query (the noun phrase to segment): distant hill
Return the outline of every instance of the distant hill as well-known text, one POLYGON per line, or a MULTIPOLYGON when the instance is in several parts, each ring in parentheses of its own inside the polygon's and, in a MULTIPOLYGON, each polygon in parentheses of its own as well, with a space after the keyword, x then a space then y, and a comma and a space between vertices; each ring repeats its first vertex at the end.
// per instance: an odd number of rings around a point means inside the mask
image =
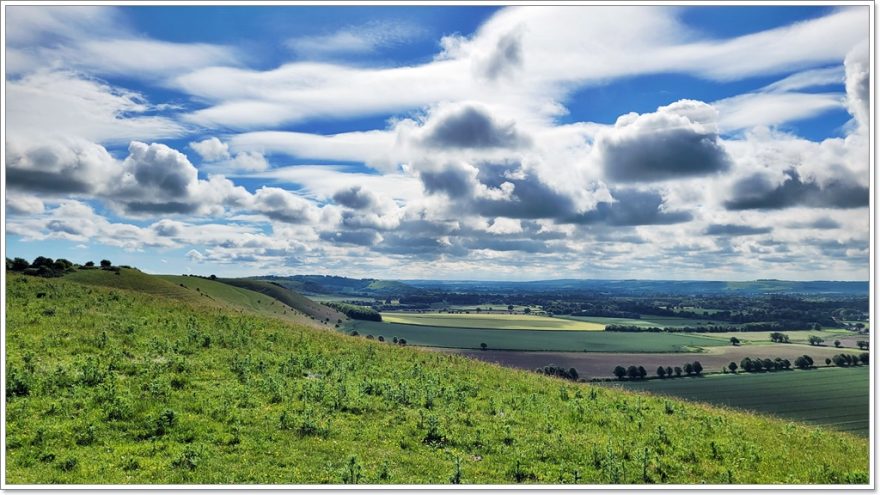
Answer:
POLYGON ((406 285, 425 290, 440 290, 454 292, 489 293, 528 292, 534 293, 568 291, 604 293, 625 295, 630 294, 657 294, 676 295, 721 294, 752 295, 773 293, 868 296, 869 283, 857 281, 801 281, 763 280, 736 282, 724 281, 627 280, 595 280, 561 279, 552 280, 520 282, 498 281, 460 281, 408 280, 404 281, 406 285))
POLYGON ((288 277, 271 276, 259 277, 253 279, 269 281, 279 284, 289 289, 306 293, 342 295, 379 298, 398 297, 422 293, 425 291, 402 282, 376 279, 359 279, 335 276, 313 275, 297 275, 288 277))

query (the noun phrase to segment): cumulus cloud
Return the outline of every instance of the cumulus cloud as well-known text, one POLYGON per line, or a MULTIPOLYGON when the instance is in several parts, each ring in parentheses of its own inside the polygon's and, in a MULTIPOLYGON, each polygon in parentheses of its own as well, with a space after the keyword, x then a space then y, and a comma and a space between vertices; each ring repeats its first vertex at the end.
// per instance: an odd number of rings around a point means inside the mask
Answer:
POLYGON ((103 192, 120 174, 119 166, 104 147, 81 139, 59 139, 32 143, 16 140, 6 141, 6 176, 7 184, 10 188, 45 193, 86 193, 95 194, 103 192))
POLYGON ((332 232, 325 232, 321 233, 321 239, 334 243, 345 244, 349 244, 361 246, 372 246, 381 242, 384 238, 378 232, 371 230, 348 230, 350 231, 332 232))
POLYGON ((333 200, 337 203, 346 207, 358 210, 371 209, 378 205, 379 201, 375 194, 361 186, 353 186, 346 189, 342 189, 333 195, 333 200))
POLYGON ((776 184, 764 174, 756 174, 740 180, 733 185, 732 198, 723 203, 727 209, 734 210, 762 209, 767 210, 787 208, 797 206, 808 206, 822 208, 855 208, 869 206, 869 191, 867 187, 842 180, 834 179, 823 184, 810 180, 803 181, 797 171, 791 169, 784 172, 785 178, 781 184, 776 184))
POLYGON ((717 124, 717 111, 708 104, 692 100, 682 100, 670 105, 658 108, 657 112, 639 115, 634 113, 621 116, 613 127, 599 134, 595 148, 606 177, 613 181, 624 182, 648 182, 683 178, 710 174, 726 170, 730 167, 730 161, 724 149, 719 143, 717 124))
POLYGON ((44 202, 39 197, 31 195, 18 193, 11 191, 7 191, 6 198, 6 212, 14 214, 39 214, 43 212, 45 208, 44 202))
POLYGON ((869 48, 867 42, 861 42, 848 53, 844 62, 846 79, 847 104, 850 112, 861 126, 866 129, 869 125, 870 111, 869 107, 870 97, 870 77, 869 48))
POLYGON ((770 227, 759 227, 747 225, 729 224, 712 224, 707 227, 704 232, 706 235, 719 236, 746 236, 770 233, 773 229, 770 227))
POLYGON ((188 145, 199 154, 204 161, 217 161, 230 158, 229 149, 228 144, 224 143, 214 136, 200 141, 192 142, 188 145))
POLYGON ((570 216, 564 220, 584 224, 603 224, 615 226, 663 225, 687 222, 693 218, 692 213, 685 211, 667 211, 664 207, 664 198, 659 192, 651 190, 627 189, 617 189, 611 191, 612 201, 598 203, 595 209, 582 214, 570 216))
POLYGON ((422 130, 423 135, 422 140, 427 146, 435 148, 512 148, 529 144, 528 138, 518 133, 514 122, 499 123, 492 117, 487 108, 472 104, 467 104, 442 110, 432 115, 422 130))
POLYGON ((281 222, 295 224, 309 224, 317 221, 320 214, 318 210, 312 203, 289 191, 278 188, 264 186, 257 190, 253 198, 254 209, 272 219, 281 222))

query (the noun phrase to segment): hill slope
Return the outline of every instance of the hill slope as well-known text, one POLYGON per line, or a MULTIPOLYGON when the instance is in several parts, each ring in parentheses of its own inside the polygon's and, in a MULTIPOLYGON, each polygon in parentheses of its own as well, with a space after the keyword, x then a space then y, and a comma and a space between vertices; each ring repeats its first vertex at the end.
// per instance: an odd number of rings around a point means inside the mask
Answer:
POLYGON ((86 286, 67 279, 41 279, 9 274, 7 281, 7 483, 45 483, 449 483, 459 471, 463 483, 646 483, 867 483, 868 442, 857 437, 708 406, 573 383, 442 354, 389 345, 285 323, 279 319, 220 311, 201 300, 177 300, 124 290, 86 286))
POLYGON ((346 320, 345 315, 333 309, 309 299, 293 290, 284 287, 273 282, 250 279, 217 279, 222 283, 256 292, 273 298, 319 321, 329 320, 332 324, 341 319, 346 320))
POLYGON ((311 321, 308 315, 286 304, 277 301, 272 297, 205 278, 173 275, 150 275, 135 269, 122 268, 117 275, 114 271, 102 270, 80 270, 67 274, 64 278, 88 285, 130 290, 202 305, 215 306, 219 308, 276 317, 295 323, 306 323, 311 321))

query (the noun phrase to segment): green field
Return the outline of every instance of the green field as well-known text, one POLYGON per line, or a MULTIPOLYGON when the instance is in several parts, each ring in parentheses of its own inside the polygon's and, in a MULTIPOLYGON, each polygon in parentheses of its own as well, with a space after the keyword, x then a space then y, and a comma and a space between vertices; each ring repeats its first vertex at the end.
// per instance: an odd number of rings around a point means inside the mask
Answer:
POLYGON ((219 307, 203 296, 186 299, 156 294, 153 285, 176 287, 158 278, 142 277, 146 292, 83 285, 66 278, 46 279, 9 274, 6 283, 6 482, 10 484, 173 484, 450 483, 456 476, 463 483, 573 483, 576 477, 582 483, 868 483, 868 441, 854 436, 701 405, 565 381, 454 356, 376 342, 219 307))
MULTIPOLYGON (((823 329, 822 331, 806 330, 782 331, 780 332, 789 336, 791 342, 804 344, 809 342, 809 336, 818 336, 825 340, 824 345, 832 346, 835 339, 846 337, 868 340, 868 336, 859 336, 857 333, 843 329, 823 329)), ((700 334, 729 340, 731 337, 735 337, 744 343, 764 343, 771 342, 769 330, 760 332, 725 332, 700 334)))
POLYGON ((550 317, 519 314, 484 314, 416 313, 383 313, 382 317, 384 322, 410 325, 433 326, 476 329, 533 330, 588 331, 599 331, 604 330, 604 325, 550 317))
POLYGON ((714 375, 701 378, 670 379, 629 382, 613 382, 615 386, 661 394, 753 411, 777 416, 781 418, 830 427, 867 437, 869 430, 869 367, 851 368, 823 368, 814 370, 730 375, 714 375))
POLYGON ((412 345, 438 347, 479 349, 481 343, 486 343, 490 349, 548 351, 599 352, 688 352, 700 347, 725 346, 730 344, 725 340, 696 335, 665 333, 630 333, 589 331, 585 332, 544 330, 512 330, 477 328, 461 328, 417 325, 351 320, 343 327, 346 332, 356 330, 362 335, 382 336, 389 340, 393 337, 404 338, 412 345))

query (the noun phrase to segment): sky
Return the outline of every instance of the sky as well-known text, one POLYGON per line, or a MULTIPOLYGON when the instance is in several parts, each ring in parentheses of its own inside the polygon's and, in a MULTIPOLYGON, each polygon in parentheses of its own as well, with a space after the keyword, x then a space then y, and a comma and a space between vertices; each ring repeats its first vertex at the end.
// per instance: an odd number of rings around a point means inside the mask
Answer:
POLYGON ((869 276, 870 12, 868 6, 522 6, 5 6, 5 220, 7 257, 63 257, 79 263, 104 258, 151 272, 233 276, 319 274, 396 279, 530 280, 563 278, 867 280, 869 276))

